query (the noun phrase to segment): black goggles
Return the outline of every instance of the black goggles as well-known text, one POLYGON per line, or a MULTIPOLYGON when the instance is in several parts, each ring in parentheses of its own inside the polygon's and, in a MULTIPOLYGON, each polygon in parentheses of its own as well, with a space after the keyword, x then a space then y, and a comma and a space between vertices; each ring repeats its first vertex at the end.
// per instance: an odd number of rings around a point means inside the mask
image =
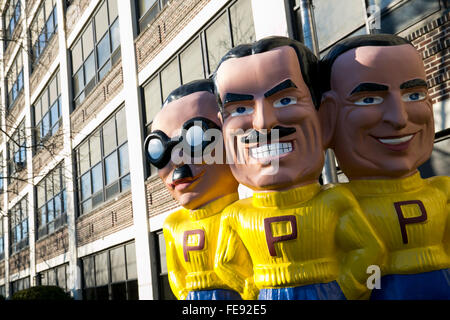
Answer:
POLYGON ((161 130, 156 130, 150 133, 145 140, 144 144, 145 152, 151 164, 160 169, 167 165, 170 160, 172 151, 175 146, 182 142, 186 144, 184 150, 190 150, 192 157, 204 151, 205 147, 214 142, 214 136, 209 140, 205 134, 208 129, 221 129, 218 125, 209 119, 201 117, 195 117, 185 122, 182 127, 182 135, 170 138, 161 130))

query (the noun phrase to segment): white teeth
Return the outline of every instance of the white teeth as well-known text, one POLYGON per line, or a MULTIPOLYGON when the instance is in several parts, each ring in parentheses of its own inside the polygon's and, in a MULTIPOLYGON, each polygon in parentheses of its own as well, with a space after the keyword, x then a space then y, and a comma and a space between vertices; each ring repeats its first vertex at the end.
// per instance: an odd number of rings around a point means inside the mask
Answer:
POLYGON ((275 157, 292 151, 293 150, 292 145, 292 143, 288 142, 286 143, 278 143, 268 144, 257 147, 251 148, 250 151, 250 156, 253 158, 258 159, 262 159, 270 157, 275 157))
POLYGON ((412 139, 413 135, 408 135, 400 138, 396 138, 384 139, 378 138, 379 141, 386 144, 396 145, 399 144, 406 142, 412 139))

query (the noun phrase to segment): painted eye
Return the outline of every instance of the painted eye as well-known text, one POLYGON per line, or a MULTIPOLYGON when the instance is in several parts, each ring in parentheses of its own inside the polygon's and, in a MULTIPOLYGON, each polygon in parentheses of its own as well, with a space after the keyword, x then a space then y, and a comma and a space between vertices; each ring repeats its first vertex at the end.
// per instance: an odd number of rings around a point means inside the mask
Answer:
POLYGON ((204 132, 201 126, 192 125, 187 131, 186 134, 186 139, 188 144, 193 147, 200 145, 203 141, 203 138, 204 132))
POLYGON ((406 102, 411 102, 418 101, 422 100, 426 98, 426 93, 422 92, 416 92, 412 93, 407 93, 403 95, 402 96, 402 100, 406 102))
POLYGON ((364 97, 354 102, 354 104, 363 106, 372 105, 376 105, 381 103, 384 101, 383 98, 382 98, 378 96, 371 96, 367 97, 364 97))
POLYGON ((297 103, 297 99, 295 97, 289 96, 285 96, 287 97, 284 97, 275 101, 273 105, 273 106, 277 108, 284 107, 289 105, 296 104, 297 103))
POLYGON ((152 139, 149 143, 147 149, 147 151, 151 159, 155 160, 159 159, 162 155, 164 151, 164 148, 162 142, 158 139, 152 139))
POLYGON ((239 106, 235 108, 230 112, 230 113, 232 117, 240 116, 245 115, 252 114, 253 112, 253 107, 245 106, 239 106))

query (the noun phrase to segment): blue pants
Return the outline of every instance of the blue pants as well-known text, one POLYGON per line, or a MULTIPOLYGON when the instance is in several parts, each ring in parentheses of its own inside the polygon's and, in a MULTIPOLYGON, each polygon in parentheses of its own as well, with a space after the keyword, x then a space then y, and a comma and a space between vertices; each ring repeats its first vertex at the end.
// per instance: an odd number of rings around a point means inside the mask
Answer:
POLYGON ((294 287, 271 289, 261 289, 259 295, 258 299, 261 300, 346 300, 346 299, 336 280, 328 283, 313 284, 309 285, 294 287))
POLYGON ((186 300, 242 300, 240 295, 236 292, 231 290, 219 289, 215 289, 211 290, 207 290, 191 291, 187 294, 186 300))
POLYGON ((442 269, 437 271, 415 274, 402 274, 388 275, 381 277, 381 289, 373 289, 371 295, 371 300, 450 300, 450 269, 442 269))

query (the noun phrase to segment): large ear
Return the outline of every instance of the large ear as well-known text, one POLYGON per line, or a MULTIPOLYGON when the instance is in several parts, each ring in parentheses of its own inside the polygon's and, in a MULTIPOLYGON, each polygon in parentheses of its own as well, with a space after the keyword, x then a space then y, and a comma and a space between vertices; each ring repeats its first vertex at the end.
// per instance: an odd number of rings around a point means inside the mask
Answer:
POLYGON ((333 148, 334 144, 334 137, 336 126, 338 114, 338 98, 336 94, 332 91, 326 91, 322 96, 320 107, 318 111, 321 127, 323 146, 325 148, 333 148))
POLYGON ((221 124, 222 128, 223 127, 224 121, 223 116, 221 111, 219 111, 217 115, 221 124))

